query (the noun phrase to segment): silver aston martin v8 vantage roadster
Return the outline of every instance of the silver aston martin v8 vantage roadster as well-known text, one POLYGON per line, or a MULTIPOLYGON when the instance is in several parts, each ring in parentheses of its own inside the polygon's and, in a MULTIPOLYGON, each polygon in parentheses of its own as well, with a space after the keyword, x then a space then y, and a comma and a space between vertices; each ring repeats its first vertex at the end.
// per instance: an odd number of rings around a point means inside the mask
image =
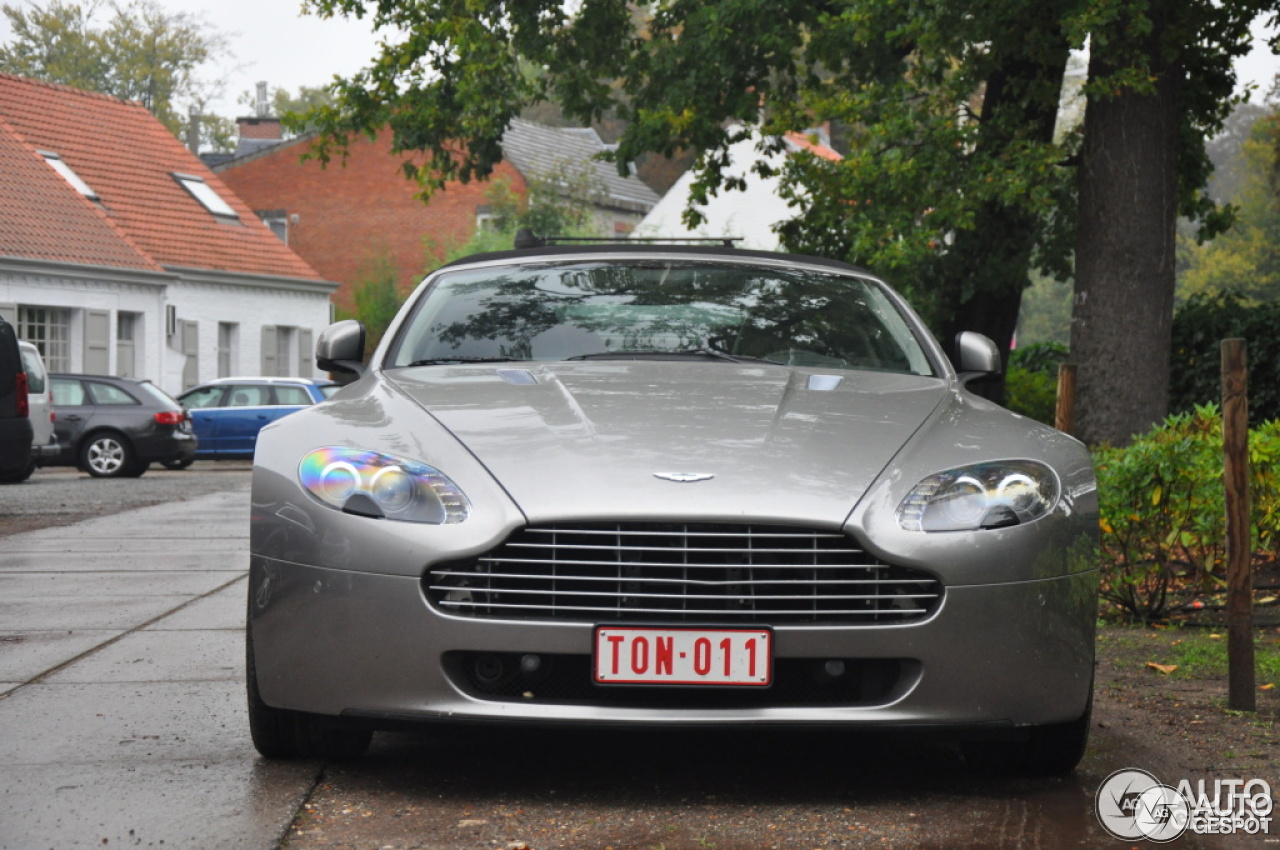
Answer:
POLYGON ((332 399, 270 424, 259 437, 253 474, 247 677, 252 736, 260 753, 272 757, 359 755, 375 730, 433 721, 668 726, 813 726, 933 730, 1017 769, 1046 773, 1072 770, 1086 745, 1091 699, 1097 583, 1097 500, 1091 458, 1079 441, 972 395, 965 382, 1001 368, 995 345, 978 334, 960 334, 954 364, 903 299, 875 275, 840 262, 748 250, 625 244, 537 248, 473 256, 435 271, 416 290, 364 366, 364 330, 353 320, 332 325, 317 340, 319 367, 359 375, 332 399))

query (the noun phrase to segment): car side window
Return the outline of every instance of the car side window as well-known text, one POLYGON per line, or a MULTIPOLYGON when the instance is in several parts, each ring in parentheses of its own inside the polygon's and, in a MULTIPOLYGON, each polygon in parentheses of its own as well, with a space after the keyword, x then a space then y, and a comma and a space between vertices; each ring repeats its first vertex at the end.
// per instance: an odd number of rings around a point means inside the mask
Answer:
POLYGON ((182 396, 180 402, 190 409, 198 409, 220 406, 224 390, 223 386, 213 386, 195 390, 182 396))
POLYGON ((90 394, 97 405, 138 405, 141 403, 126 391, 114 385, 98 382, 88 382, 90 394))
POLYGON ((54 379, 50 380, 52 400, 53 405, 77 406, 86 404, 85 390, 82 384, 75 380, 54 379))
POLYGON ((270 387, 258 385, 234 385, 231 389, 226 405, 230 407, 245 407, 262 406, 270 404, 270 387))
POLYGON ((276 404, 281 405, 292 405, 303 406, 312 404, 312 400, 308 392, 301 386, 275 385, 276 404))
POLYGON ((28 378, 28 392, 34 394, 40 394, 45 392, 45 376, 39 356, 31 350, 26 348, 20 348, 24 369, 28 378))

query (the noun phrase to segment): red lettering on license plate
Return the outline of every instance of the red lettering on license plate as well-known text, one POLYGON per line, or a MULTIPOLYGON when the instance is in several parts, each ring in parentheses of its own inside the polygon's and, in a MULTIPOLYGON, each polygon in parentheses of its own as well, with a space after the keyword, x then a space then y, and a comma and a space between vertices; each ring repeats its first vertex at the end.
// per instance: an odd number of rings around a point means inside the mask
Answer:
POLYGON ((772 632, 768 629, 730 629, 631 627, 599 626, 595 631, 594 678, 599 684, 644 684, 766 686, 771 684, 772 662, 772 632))

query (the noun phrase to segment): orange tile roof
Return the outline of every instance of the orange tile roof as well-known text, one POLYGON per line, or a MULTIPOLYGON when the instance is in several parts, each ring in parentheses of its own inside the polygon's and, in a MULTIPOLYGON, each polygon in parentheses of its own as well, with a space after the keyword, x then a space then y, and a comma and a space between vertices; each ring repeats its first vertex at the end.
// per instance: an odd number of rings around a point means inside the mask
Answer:
POLYGON ((0 256, 146 270, 159 272, 163 269, 132 243, 95 204, 70 187, 34 149, 24 143, 0 115, 0 256))
POLYGON ((0 137, 0 255, 23 256, 66 262, 87 262, 132 268, 187 268, 313 280, 320 276, 276 237, 258 217, 139 103, 0 73, 0 122, 8 127, 0 137), (175 172, 203 178, 239 215, 238 223, 215 218, 172 177, 175 172), (100 197, 100 208, 82 196, 34 154, 36 150, 56 152, 100 197), (91 214, 116 233, 121 245, 109 249, 103 244, 108 232, 90 222, 91 214), (22 161, 23 155, 46 170, 48 175, 24 167, 10 171, 10 163, 22 161), (42 242, 33 231, 33 223, 42 217, 44 227, 58 231, 42 242), (37 182, 25 185, 26 176, 37 182))

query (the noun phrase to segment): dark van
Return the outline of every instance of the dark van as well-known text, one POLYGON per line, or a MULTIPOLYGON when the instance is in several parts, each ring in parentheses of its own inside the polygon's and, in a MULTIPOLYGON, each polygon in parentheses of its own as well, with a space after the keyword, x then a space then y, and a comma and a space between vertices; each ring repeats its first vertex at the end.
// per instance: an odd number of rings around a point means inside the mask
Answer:
POLYGON ((17 341, 16 330, 0 315, 0 484, 26 479, 32 450, 33 432, 29 417, 29 405, 27 380, 17 341))

